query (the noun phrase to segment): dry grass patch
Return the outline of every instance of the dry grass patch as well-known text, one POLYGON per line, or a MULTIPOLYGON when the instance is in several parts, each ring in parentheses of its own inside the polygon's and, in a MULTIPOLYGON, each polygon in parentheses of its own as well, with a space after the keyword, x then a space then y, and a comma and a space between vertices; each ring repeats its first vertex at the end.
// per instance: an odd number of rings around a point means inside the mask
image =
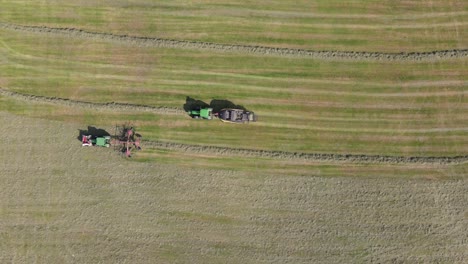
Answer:
MULTIPOLYGON (((382 177, 389 168, 349 166, 332 168, 316 167, 303 176, 270 173, 262 168, 239 171, 164 164, 163 156, 157 158, 159 162, 143 163, 127 161, 106 148, 82 148, 76 137, 80 125, 21 117, 2 112, 0 118, 5 122, 0 129, 6 143, 0 151, 0 184, 5 189, 0 194, 0 261, 5 262, 30 262, 37 261, 51 263, 76 262, 137 262, 141 263, 168 262, 223 262, 234 263, 285 262, 306 263, 323 261, 330 262, 359 262, 416 261, 432 262, 443 261, 455 262, 465 257, 466 239, 466 179, 456 177, 456 171, 466 174, 466 166, 450 167, 442 171, 448 175, 429 180, 382 177), (347 175, 351 177, 314 177, 317 168, 331 176, 347 175), (374 177, 352 177, 365 171, 372 169, 374 177)), ((404 166, 395 168, 393 175, 409 171, 404 166)), ((422 173, 429 172, 427 168, 414 168, 422 173)))

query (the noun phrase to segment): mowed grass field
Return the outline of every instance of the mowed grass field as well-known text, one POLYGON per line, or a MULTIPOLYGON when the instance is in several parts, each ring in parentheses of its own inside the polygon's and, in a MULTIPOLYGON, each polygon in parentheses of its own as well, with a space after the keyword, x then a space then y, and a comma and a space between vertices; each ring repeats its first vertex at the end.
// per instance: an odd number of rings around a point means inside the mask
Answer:
POLYGON ((404 1, 366 1, 352 0, 348 1, 332 0, 307 1, 303 0, 293 2, 276 0, 268 1, 249 1, 235 2, 227 0, 217 1, 184 1, 108 0, 100 1, 98 5, 92 0, 69 1, 48 0, 39 2, 23 1, 2 1, 2 21, 28 25, 44 25, 54 27, 77 27, 92 31, 201 41, 302 48, 318 50, 390 51, 394 52, 409 51, 428 51, 444 49, 464 48, 468 36, 466 32, 468 8, 464 0, 404 1))
MULTIPOLYGON (((188 97, 208 103, 214 100, 227 100, 255 112, 259 117, 258 122, 245 125, 225 124, 217 120, 194 120, 185 115, 75 107, 37 101, 33 102, 0 95, 0 108, 6 145, 1 152, 0 186, 5 189, 0 198, 0 262, 78 262, 165 263, 184 262, 211 263, 410 262, 464 263, 467 259, 467 210, 466 179, 468 165, 410 164, 318 161, 233 155, 228 150, 236 148, 265 151, 417 157, 451 157, 468 155, 468 58, 462 57, 416 61, 412 60, 318 59, 195 49, 145 47, 128 41, 110 40, 77 34, 38 33, 9 29, 0 25, 0 88, 17 93, 98 103, 112 102, 183 109, 188 97), (107 149, 82 148, 77 138, 79 130, 94 126, 112 132, 115 124, 132 122, 146 140, 178 144, 221 147, 227 150, 224 154, 144 147, 130 161, 107 149)), ((81 29, 89 32, 230 44, 304 49, 317 51, 420 52, 468 48, 468 4, 464 1, 290 1, 191 1, 105 1, 0 1, 0 24, 81 29)))
POLYGON ((1 149, 0 185, 4 190, 0 194, 0 262, 5 263, 271 263, 362 263, 423 262, 464 263, 466 259, 467 216, 466 205, 468 186, 466 178, 430 179, 411 179, 395 174, 392 178, 381 174, 356 177, 320 176, 318 166, 302 176, 272 173, 261 168, 242 171, 189 168, 164 162, 138 163, 124 159, 107 149, 95 148, 83 148, 75 146, 78 124, 20 117, 2 112, 0 118, 4 123, 0 129, 7 143, 1 149))
MULTIPOLYGON (((353 153, 425 156, 463 155, 468 147, 466 140, 461 140, 468 130, 468 111, 466 93, 468 70, 464 59, 423 63, 317 61, 309 59, 268 57, 255 55, 229 54, 173 49, 143 48, 114 43, 2 31, 4 35, 1 44, 5 63, 0 66, 3 73, 2 86, 21 93, 64 98, 94 102, 117 102, 183 108, 187 97, 209 102, 214 99, 230 101, 258 113, 260 122, 246 126, 231 126, 216 122, 196 122, 184 116, 159 116, 134 114, 124 118, 133 120, 147 138, 189 143, 261 149, 279 149, 287 151, 353 153)), ((114 122, 113 117, 91 111, 78 113, 87 116, 86 122, 105 125, 114 122)), ((52 118, 79 120, 83 118, 64 114, 52 115, 52 118)), ((34 115, 51 116, 48 112, 43 113, 34 111, 34 115)))

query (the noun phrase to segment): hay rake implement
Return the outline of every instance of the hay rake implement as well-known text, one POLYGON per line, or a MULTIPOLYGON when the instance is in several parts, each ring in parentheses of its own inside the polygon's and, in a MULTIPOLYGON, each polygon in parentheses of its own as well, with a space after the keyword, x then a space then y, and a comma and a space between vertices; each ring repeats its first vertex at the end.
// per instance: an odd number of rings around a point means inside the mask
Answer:
POLYGON ((141 135, 136 133, 134 126, 125 125, 120 126, 116 126, 114 136, 112 137, 111 144, 118 152, 123 153, 127 157, 131 157, 132 151, 141 150, 141 135))
POLYGON ((134 127, 129 125, 115 126, 115 131, 113 137, 108 134, 104 136, 99 136, 88 131, 88 133, 82 135, 81 139, 82 143, 82 146, 89 146, 108 147, 112 146, 116 151, 123 154, 127 157, 131 157, 133 151, 141 150, 141 135, 136 133, 134 127))

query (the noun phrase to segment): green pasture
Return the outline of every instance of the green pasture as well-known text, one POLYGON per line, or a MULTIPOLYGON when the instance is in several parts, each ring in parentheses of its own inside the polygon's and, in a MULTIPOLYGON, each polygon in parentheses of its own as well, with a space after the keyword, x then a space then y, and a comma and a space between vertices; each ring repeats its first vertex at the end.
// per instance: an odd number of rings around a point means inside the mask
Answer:
POLYGON ((200 41, 303 48, 317 50, 342 50, 391 52, 437 50, 445 49, 464 48, 467 41, 468 5, 465 1, 459 0, 411 1, 336 1, 243 1, 235 3, 231 1, 160 1, 154 2, 142 0, 134 1, 109 0, 96 2, 91 0, 71 1, 47 0, 49 1, 0 1, 2 8, 0 22, 7 22, 25 25, 43 25, 53 27, 73 27, 92 31, 200 41))

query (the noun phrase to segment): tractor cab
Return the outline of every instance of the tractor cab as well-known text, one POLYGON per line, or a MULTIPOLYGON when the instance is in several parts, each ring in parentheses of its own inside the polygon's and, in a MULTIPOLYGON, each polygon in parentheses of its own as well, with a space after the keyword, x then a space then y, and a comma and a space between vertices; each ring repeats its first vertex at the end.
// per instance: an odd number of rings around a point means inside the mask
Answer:
POLYGON ((82 146, 95 146, 106 147, 110 147, 111 136, 96 137, 91 135, 83 135, 82 138, 82 146))
POLYGON ((213 116, 213 108, 202 108, 200 109, 192 110, 187 113, 193 118, 198 119, 200 118, 203 119, 211 120, 213 116))
POLYGON ((97 146, 106 147, 110 147, 110 141, 111 137, 109 136, 106 136, 102 137, 96 137, 95 141, 95 145, 97 146))

